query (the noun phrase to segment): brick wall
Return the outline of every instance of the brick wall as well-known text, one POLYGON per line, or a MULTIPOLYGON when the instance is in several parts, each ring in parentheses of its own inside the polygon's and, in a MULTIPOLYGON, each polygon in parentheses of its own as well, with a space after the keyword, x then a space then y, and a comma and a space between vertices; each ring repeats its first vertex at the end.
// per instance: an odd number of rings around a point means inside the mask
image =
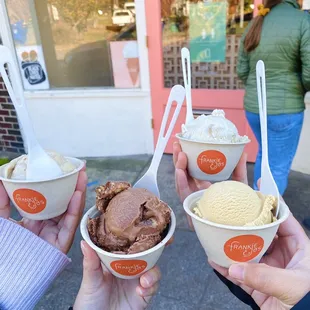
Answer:
POLYGON ((1 76, 0 77, 0 151, 4 151, 18 153, 25 153, 22 136, 21 135, 19 125, 17 119, 15 110, 13 105, 8 94, 1 76))

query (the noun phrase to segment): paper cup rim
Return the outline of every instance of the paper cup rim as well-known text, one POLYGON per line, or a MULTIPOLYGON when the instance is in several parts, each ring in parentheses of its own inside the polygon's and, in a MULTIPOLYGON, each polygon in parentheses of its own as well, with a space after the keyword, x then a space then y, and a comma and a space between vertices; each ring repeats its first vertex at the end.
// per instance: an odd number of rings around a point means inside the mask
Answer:
POLYGON ((182 137, 182 135, 183 134, 179 133, 175 135, 177 139, 188 142, 204 144, 211 145, 224 145, 228 146, 235 145, 245 145, 251 142, 251 141, 248 137, 247 141, 241 142, 237 142, 233 143, 225 142, 203 141, 189 139, 182 137))
POLYGON ((290 212, 288 206, 282 201, 280 201, 281 208, 284 208, 284 214, 281 218, 274 222, 269 224, 257 226, 236 226, 220 224, 203 219, 198 216, 192 212, 191 207, 189 204, 190 201, 194 201, 190 204, 192 205, 199 200, 205 191, 206 190, 203 190, 193 193, 186 198, 183 203, 183 207, 186 213, 192 218, 201 223, 218 228, 229 230, 238 231, 254 231, 267 229, 275 226, 279 226, 281 224, 285 221, 286 221, 289 216, 290 212))
POLYGON ((90 238, 87 228, 87 223, 88 217, 96 211, 99 212, 94 205, 86 212, 81 221, 80 228, 81 233, 84 240, 97 252, 111 258, 120 259, 137 259, 141 257, 152 253, 159 249, 163 246, 170 240, 174 233, 176 228, 176 219, 175 215, 173 211, 169 206, 170 211, 171 209, 171 214, 170 227, 168 232, 164 239, 155 246, 145 251, 133 254, 115 254, 104 250, 94 244, 90 238))
POLYGON ((10 163, 8 163, 0 167, 0 180, 4 182, 18 184, 25 184, 36 183, 47 182, 56 180, 64 178, 72 175, 78 173, 76 172, 80 172, 84 166, 84 161, 74 157, 63 157, 66 159, 70 161, 71 163, 74 162, 78 163, 78 166, 72 172, 52 178, 46 179, 23 180, 9 179, 2 176, 2 174, 4 170, 10 163))

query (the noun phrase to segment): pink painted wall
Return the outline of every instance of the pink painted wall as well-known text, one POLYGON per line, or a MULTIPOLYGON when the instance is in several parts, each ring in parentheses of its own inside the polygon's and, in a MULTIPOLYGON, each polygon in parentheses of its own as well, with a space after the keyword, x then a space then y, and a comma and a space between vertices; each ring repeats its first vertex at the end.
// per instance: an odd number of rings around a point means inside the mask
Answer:
MULTIPOLYGON (((146 5, 147 27, 149 50, 149 58, 151 87, 152 109, 154 124, 154 137, 156 142, 158 136, 162 118, 167 100, 169 95, 170 89, 164 87, 164 72, 162 55, 162 43, 161 8, 161 4, 159 0, 153 0, 151 1, 145 1, 146 5)), ((193 109, 224 109, 228 118, 235 123, 240 133, 248 135, 252 141, 246 148, 248 155, 248 159, 251 163, 255 161, 257 150, 257 144, 245 117, 243 106, 243 102, 244 90, 223 90, 201 89, 193 89, 192 94, 193 109)), ((175 134, 179 132, 182 124, 185 120, 186 108, 185 109, 186 102, 185 102, 174 131, 165 152, 172 153, 172 144, 176 139, 175 134)), ((256 0, 256 6, 259 2, 256 0)))

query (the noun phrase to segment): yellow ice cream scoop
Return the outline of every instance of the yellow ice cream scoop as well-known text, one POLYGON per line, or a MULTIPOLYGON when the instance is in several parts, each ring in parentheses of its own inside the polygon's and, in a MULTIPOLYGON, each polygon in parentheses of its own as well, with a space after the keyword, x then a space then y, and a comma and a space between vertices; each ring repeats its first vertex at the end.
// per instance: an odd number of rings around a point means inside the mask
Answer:
POLYGON ((259 226, 271 223, 274 221, 273 210, 277 204, 276 198, 272 196, 265 196, 260 193, 255 191, 249 186, 239 182, 233 181, 224 181, 212 185, 206 190, 194 209, 194 213, 200 217, 218 224, 237 226, 259 226))

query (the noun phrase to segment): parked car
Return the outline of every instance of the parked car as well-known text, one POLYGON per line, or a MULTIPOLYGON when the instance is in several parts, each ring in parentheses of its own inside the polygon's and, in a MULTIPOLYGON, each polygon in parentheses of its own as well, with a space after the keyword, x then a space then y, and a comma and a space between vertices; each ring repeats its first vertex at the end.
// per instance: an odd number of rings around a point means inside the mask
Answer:
POLYGON ((127 24, 131 24, 135 22, 135 17, 133 13, 129 10, 127 9, 123 9, 125 10, 116 10, 113 12, 112 21, 114 25, 123 26, 127 24))
POLYGON ((134 15, 136 14, 135 5, 135 3, 133 2, 126 2, 124 5, 124 9, 130 10, 134 15))
POLYGON ((114 41, 124 41, 137 40, 136 27, 135 23, 124 26, 119 33, 113 36, 109 41, 105 40, 102 40, 90 43, 83 44, 73 49, 66 54, 64 60, 64 68, 67 81, 67 87, 110 87, 114 86, 113 72, 112 68, 109 42, 114 41))

